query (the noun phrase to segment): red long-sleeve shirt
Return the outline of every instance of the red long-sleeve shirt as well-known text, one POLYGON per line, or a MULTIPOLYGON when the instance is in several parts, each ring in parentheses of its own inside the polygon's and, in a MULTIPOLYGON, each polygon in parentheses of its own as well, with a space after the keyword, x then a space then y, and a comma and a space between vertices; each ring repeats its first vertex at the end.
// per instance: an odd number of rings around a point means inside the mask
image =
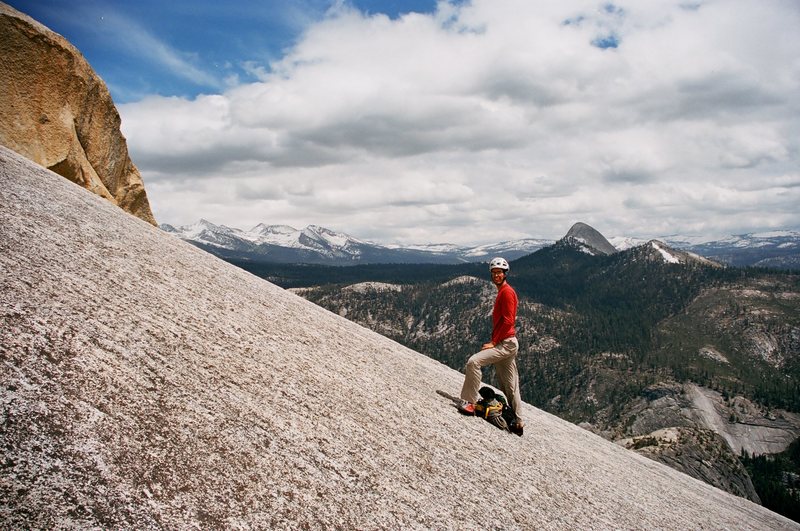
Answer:
POLYGON ((505 339, 516 336, 515 324, 518 302, 517 295, 511 286, 505 281, 498 291, 493 310, 492 317, 493 322, 492 343, 496 345, 505 339))

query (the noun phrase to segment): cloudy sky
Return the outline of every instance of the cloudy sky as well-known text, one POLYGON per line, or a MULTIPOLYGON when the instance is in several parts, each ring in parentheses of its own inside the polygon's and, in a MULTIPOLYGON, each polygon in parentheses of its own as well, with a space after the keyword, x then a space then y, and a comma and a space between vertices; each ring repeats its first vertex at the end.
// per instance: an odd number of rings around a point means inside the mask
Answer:
POLYGON ((662 237, 675 234, 709 238, 779 229, 800 230, 800 2, 796 0, 547 0, 397 1, 387 0, 314 0, 218 1, 6 0, 71 40, 106 82, 123 117, 123 131, 159 222, 183 226, 201 218, 246 230, 260 222, 304 227, 312 223, 381 243, 436 243, 481 244, 526 237, 559 238, 577 221, 587 222, 607 236, 662 237))

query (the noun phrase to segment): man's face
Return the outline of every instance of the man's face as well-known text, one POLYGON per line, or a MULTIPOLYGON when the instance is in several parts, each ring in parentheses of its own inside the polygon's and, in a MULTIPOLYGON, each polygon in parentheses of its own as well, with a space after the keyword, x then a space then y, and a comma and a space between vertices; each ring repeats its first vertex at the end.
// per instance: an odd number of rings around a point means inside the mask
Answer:
POLYGON ((498 286, 504 282, 505 278, 505 271, 499 268, 494 268, 490 270, 493 283, 498 286))

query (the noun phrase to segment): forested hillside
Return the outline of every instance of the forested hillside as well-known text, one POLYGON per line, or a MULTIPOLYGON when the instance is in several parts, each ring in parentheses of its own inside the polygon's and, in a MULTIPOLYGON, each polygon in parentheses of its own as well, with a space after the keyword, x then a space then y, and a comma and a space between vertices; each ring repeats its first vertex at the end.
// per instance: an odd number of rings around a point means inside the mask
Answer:
MULTIPOLYGON (((701 263, 673 264, 652 257, 644 246, 611 256, 592 256, 559 243, 512 263, 510 282, 520 294, 519 325, 523 399, 576 422, 594 422, 601 412, 605 424, 621 405, 658 380, 692 381, 732 394, 741 394, 767 406, 800 411, 800 336, 800 277, 795 274, 763 270, 710 267, 701 263), (709 356, 710 351, 725 351, 726 363, 709 356)), ((340 269, 311 266, 271 268, 265 265, 247 268, 285 286, 318 286, 301 292, 305 297, 459 369, 488 335, 493 289, 482 266, 369 266, 340 269), (393 289, 382 285, 347 288, 351 284, 370 281, 394 284, 393 289)))

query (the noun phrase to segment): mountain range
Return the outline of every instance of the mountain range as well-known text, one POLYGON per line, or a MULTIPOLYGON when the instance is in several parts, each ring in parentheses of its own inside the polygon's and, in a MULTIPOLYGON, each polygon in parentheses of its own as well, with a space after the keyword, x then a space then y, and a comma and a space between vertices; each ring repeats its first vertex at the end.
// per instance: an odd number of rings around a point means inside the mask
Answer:
POLYGON ((191 225, 176 227, 166 224, 160 225, 163 230, 221 257, 278 263, 300 263, 334 265, 374 264, 379 263, 416 263, 449 264, 485 261, 490 256, 501 254, 512 259, 523 256, 552 243, 548 240, 524 239, 490 245, 469 247, 446 244, 399 246, 386 246, 358 239, 349 235, 312 224, 301 230, 285 225, 270 225, 260 224, 249 230, 242 230, 201 220, 191 225))
MULTIPOLYGON (((462 246, 450 244, 400 245, 381 245, 315 225, 310 225, 301 230, 285 225, 259 224, 249 230, 242 230, 201 220, 194 224, 177 227, 167 224, 160 225, 163 230, 223 258, 258 262, 344 265, 394 263, 399 264, 423 263, 434 264, 450 264, 484 262, 493 256, 499 255, 514 260, 553 244, 553 240, 529 238, 478 246, 462 246)), ((670 236, 658 239, 673 249, 693 253, 727 265, 769 267, 783 269, 794 269, 800 267, 800 232, 780 231, 771 233, 739 235, 716 241, 698 242, 686 237, 670 236)), ((608 239, 587 224, 577 222, 565 236, 577 243, 589 242, 585 249, 605 255, 643 244, 648 240, 626 237, 615 237, 608 239)))

